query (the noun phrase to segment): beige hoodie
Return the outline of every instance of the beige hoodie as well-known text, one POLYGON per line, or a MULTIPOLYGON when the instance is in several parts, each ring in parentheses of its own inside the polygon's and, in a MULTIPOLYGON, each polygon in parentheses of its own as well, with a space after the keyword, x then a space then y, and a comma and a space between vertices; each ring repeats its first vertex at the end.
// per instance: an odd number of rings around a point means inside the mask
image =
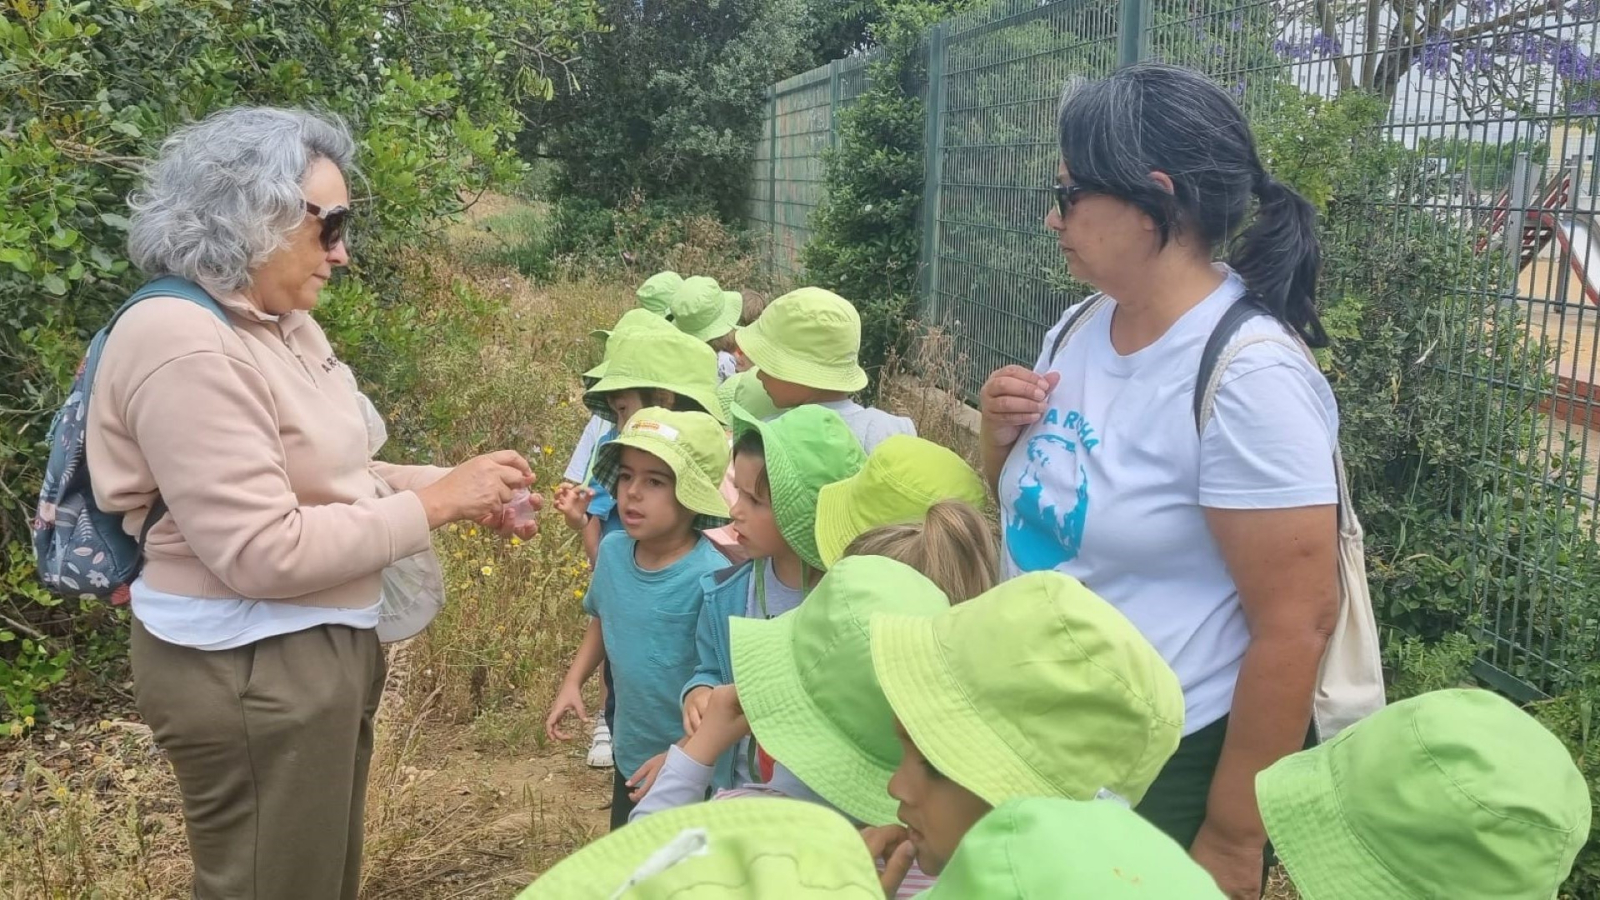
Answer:
POLYGON ((322 607, 361 608, 378 601, 383 567, 429 547, 429 526, 416 490, 436 480, 449 470, 426 466, 397 466, 371 461, 355 381, 313 319, 303 311, 270 318, 241 296, 217 298, 230 317, 228 328, 210 311, 180 298, 150 298, 125 313, 107 340, 91 398, 86 450, 97 502, 106 511, 125 512, 124 529, 136 536, 158 492, 171 511, 150 533, 143 577, 153 589, 180 595, 275 600, 322 607), (380 498, 380 477, 397 492, 380 498))

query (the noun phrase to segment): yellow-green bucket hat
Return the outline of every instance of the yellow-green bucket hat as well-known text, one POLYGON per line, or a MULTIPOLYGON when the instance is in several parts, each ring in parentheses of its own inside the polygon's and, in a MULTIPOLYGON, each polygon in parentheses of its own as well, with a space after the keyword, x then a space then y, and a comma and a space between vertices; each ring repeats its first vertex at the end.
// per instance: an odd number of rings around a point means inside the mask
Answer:
POLYGON ((861 321, 857 310, 844 298, 821 288, 807 287, 789 293, 772 302, 752 324, 737 331, 737 343, 753 364, 777 379, 817 390, 855 392, 867 386, 868 377, 859 364, 861 321))
POLYGON ((770 620, 739 617, 729 619, 732 669, 740 701, 755 738, 765 751, 836 808, 868 826, 894 824, 898 804, 886 791, 901 756, 889 704, 875 682, 869 638, 869 621, 874 612, 891 612, 906 616, 934 616, 950 606, 941 590, 914 569, 886 558, 865 556, 842 559, 796 609, 770 620))
POLYGON ((1128 807, 1112 801, 1080 801, 1057 798, 1024 798, 1008 801, 985 816, 964 837, 934 886, 917 897, 931 900, 1052 900, 1056 898, 1093 898, 1097 900, 1224 900, 1211 874, 1194 862, 1183 848, 1128 807))
POLYGON ((1136 806, 1177 747, 1182 730, 1185 703, 1178 678, 1153 647, 1120 612, 1072 578, 1054 571, 1025 574, 930 619, 879 614, 872 619, 872 653, 876 674, 891 707, 918 749, 933 767, 994 807, 1016 797, 1035 796, 1090 800, 1108 793, 1136 806))
POLYGON ((673 311, 671 307, 673 298, 685 281, 678 273, 671 271, 664 271, 652 276, 640 285, 635 293, 640 307, 664 318, 669 317, 673 311))
POLYGON ((816 541, 823 563, 831 566, 858 536, 877 527, 923 521, 931 507, 945 500, 959 500, 981 509, 987 496, 982 479, 957 453, 930 441, 909 435, 893 435, 877 445, 858 474, 821 489, 816 509, 816 541))
POLYGON ((839 814, 818 804, 784 798, 754 797, 683 806, 634 821, 570 855, 532 883, 518 896, 518 900, 760 900, 771 898, 803 900, 882 900, 884 894, 875 865, 856 829, 839 814))
POLYGON ((704 276, 695 276, 684 280, 672 301, 673 323, 678 329, 701 341, 710 341, 723 336, 735 329, 742 311, 742 297, 736 293, 723 291, 715 280, 704 276))
POLYGON ((670 331, 674 330, 672 325, 659 315, 644 309, 633 309, 624 313, 611 330, 596 330, 591 332, 591 336, 605 340, 602 361, 581 376, 586 385, 591 385, 604 376, 615 347, 615 343, 620 337, 631 333, 657 331, 670 331))
POLYGON ((742 407, 750 414, 762 420, 766 420, 778 415, 780 411, 775 405, 760 382, 757 369, 751 368, 728 377, 718 387, 718 397, 724 408, 731 412, 734 405, 742 407))
POLYGON ((1303 898, 1310 900, 1423 900, 1427 898, 1476 898, 1500 900, 1549 900, 1556 896, 1590 834, 1592 809, 1585 779, 1561 741, 1506 699, 1484 690, 1447 690, 1429 693, 1388 706, 1338 734, 1326 744, 1284 758, 1256 776, 1258 803, 1270 840, 1303 898))
POLYGON ((586 407, 606 421, 615 422, 615 415, 606 402, 605 395, 613 391, 632 389, 665 389, 693 401, 719 422, 727 424, 727 415, 717 396, 717 355, 707 344, 669 327, 665 329, 634 330, 618 336, 608 345, 609 355, 604 373, 584 394, 586 407))
POLYGON ((837 413, 820 405, 805 404, 765 422, 737 405, 732 411, 736 437, 754 429, 761 434, 774 519, 786 544, 811 568, 825 569, 816 544, 817 497, 823 487, 856 474, 866 462, 866 456, 853 432, 837 413))
POLYGON ((728 466, 730 451, 725 429, 708 414, 697 412, 675 412, 651 406, 634 414, 617 438, 603 445, 596 454, 594 472, 596 479, 615 497, 622 448, 633 447, 659 458, 671 468, 675 476, 675 495, 680 504, 696 514, 693 526, 698 532, 713 529, 728 524, 729 508, 718 487, 728 466))

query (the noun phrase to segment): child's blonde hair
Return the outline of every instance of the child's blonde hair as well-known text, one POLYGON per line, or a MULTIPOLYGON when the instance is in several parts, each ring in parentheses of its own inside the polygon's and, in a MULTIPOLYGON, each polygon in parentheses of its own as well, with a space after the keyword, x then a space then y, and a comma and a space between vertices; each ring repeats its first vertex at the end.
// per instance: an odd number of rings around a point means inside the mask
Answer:
POLYGON ((976 508, 960 500, 946 500, 931 506, 922 522, 883 526, 860 534, 844 551, 844 556, 881 556, 896 560, 922 573, 946 594, 952 604, 963 602, 988 590, 997 584, 999 567, 997 542, 989 523, 976 508))
POLYGON ((739 321, 739 326, 747 326, 753 323, 763 312, 768 302, 767 297, 760 292, 745 290, 737 292, 741 295, 743 305, 739 321))

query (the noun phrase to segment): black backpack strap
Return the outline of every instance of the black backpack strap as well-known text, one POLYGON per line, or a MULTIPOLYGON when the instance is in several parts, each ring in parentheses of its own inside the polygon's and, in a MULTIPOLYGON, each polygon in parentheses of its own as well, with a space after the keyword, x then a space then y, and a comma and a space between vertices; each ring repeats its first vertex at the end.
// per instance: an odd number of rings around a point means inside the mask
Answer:
POLYGON ((1050 364, 1054 363, 1060 352, 1073 335, 1077 333, 1087 321, 1090 315, 1103 306, 1109 300, 1105 294, 1095 294, 1083 302, 1074 310, 1058 333, 1048 358, 1050 364))
POLYGON ((1259 316, 1271 314, 1249 295, 1245 295, 1233 303, 1223 315, 1211 333, 1202 354, 1195 384, 1193 403, 1193 415, 1197 431, 1202 430, 1206 399, 1219 360, 1242 326, 1248 321, 1259 316))

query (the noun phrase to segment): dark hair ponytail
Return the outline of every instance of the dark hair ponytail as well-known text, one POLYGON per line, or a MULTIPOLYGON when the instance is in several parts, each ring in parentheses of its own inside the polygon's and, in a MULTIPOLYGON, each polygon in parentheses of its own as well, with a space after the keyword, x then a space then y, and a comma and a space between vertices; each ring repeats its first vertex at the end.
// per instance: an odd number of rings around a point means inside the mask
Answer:
POLYGON ((1075 184, 1131 202, 1155 222, 1163 247, 1177 230, 1215 250, 1231 242, 1229 263, 1264 308, 1316 348, 1327 345, 1327 336, 1316 312, 1315 292, 1320 259, 1313 207, 1292 189, 1271 179, 1262 167, 1248 123, 1231 95, 1197 71, 1162 64, 1148 63, 1125 67, 1107 78, 1092 82, 1069 81, 1058 116, 1061 153, 1075 184), (1170 194, 1150 177, 1159 170, 1170 178, 1173 188, 1170 194), (1254 198, 1258 198, 1253 220, 1242 232, 1254 198))
POLYGON ((1255 297, 1271 314, 1290 327, 1312 347, 1327 347, 1328 338, 1316 310, 1316 285, 1321 262, 1314 207, 1296 191, 1260 171, 1253 191, 1259 200, 1254 220, 1234 241, 1228 261, 1255 297))

